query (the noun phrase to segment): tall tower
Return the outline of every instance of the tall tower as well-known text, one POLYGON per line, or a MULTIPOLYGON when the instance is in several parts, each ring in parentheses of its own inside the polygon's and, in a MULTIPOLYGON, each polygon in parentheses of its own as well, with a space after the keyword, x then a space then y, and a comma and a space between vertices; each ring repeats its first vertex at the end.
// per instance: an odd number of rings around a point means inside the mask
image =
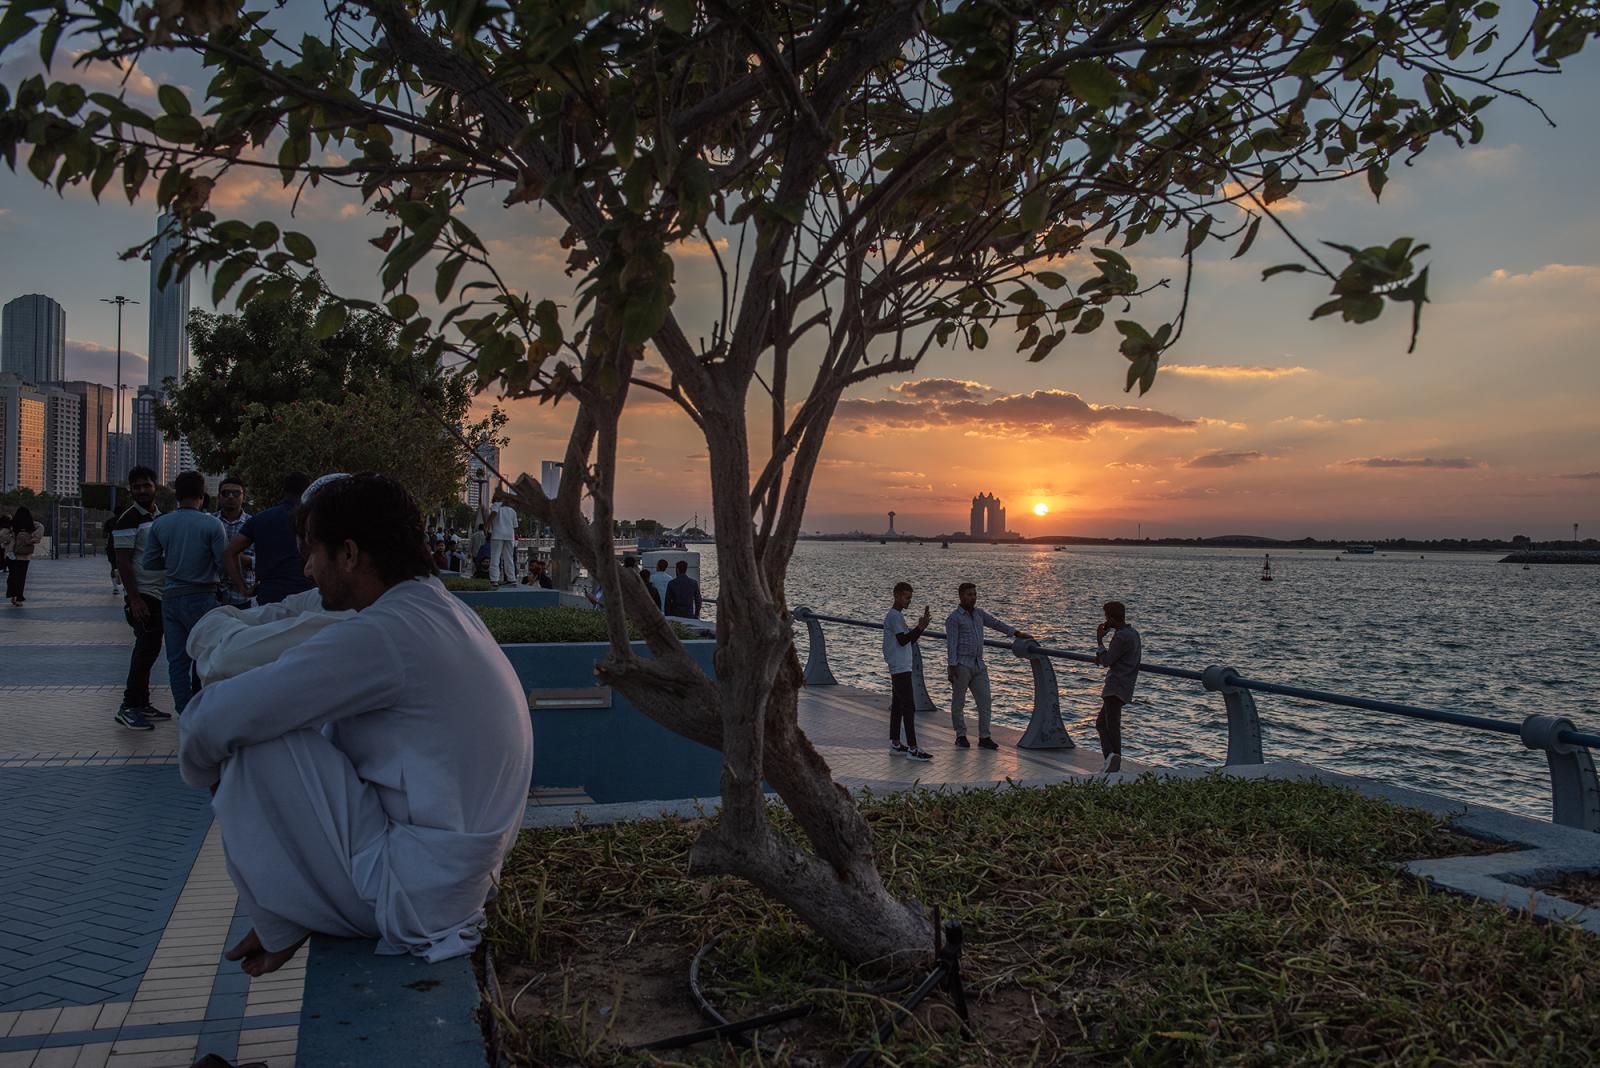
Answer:
POLYGON ((0 314, 0 372, 10 372, 31 383, 40 384, 60 381, 65 378, 64 358, 65 314, 61 304, 44 294, 28 294, 9 301, 0 314))
POLYGON ((892 536, 896 534, 895 527, 895 522, 896 512, 891 510, 887 513, 889 522, 888 529, 888 534, 892 536))
POLYGON ((188 371, 190 353, 187 329, 190 295, 188 279, 169 279, 165 287, 161 283, 161 270, 177 246, 177 220, 165 211, 157 219, 157 239, 151 251, 148 352, 149 370, 148 386, 163 391, 168 378, 181 381, 188 371))
POLYGON ((984 534, 985 514, 985 495, 974 496, 971 505, 969 527, 969 534, 973 537, 980 537, 984 534))

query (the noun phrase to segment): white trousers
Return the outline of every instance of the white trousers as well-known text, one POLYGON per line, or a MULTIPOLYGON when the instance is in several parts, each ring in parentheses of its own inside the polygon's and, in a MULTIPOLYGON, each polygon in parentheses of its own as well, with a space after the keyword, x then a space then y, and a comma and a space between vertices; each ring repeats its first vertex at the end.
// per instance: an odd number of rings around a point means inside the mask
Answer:
POLYGON ((518 581, 515 555, 515 541, 508 539, 492 539, 490 550, 490 581, 496 583, 518 581))
POLYGON ((239 751, 227 760, 212 806, 221 829, 227 869, 264 948, 276 952, 290 947, 312 932, 343 937, 379 938, 374 899, 358 885, 356 858, 367 848, 380 846, 388 821, 373 787, 360 780, 346 756, 318 732, 302 729, 239 751))

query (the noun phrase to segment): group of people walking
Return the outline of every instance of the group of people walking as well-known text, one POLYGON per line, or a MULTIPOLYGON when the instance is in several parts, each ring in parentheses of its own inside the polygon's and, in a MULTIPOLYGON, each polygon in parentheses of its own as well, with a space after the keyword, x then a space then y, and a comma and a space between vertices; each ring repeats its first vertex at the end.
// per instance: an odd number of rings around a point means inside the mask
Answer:
MULTIPOLYGON (((1017 629, 977 606, 977 586, 967 581, 958 587, 958 605, 945 619, 947 675, 951 691, 951 719, 957 749, 972 748, 965 711, 969 693, 977 709, 978 749, 994 750, 1001 748, 991 735, 992 694, 984 652, 984 629, 991 629, 1014 639, 1032 639, 1032 635, 1017 629)), ((1123 707, 1132 701, 1142 654, 1139 632, 1127 622, 1125 605, 1112 600, 1103 605, 1104 620, 1096 627, 1097 662, 1107 668, 1102 694, 1102 706, 1096 722, 1103 759, 1102 772, 1121 771, 1121 716, 1123 707)), ((898 582, 893 591, 893 603, 883 620, 883 654, 891 680, 890 751, 918 761, 930 760, 932 755, 918 745, 915 729, 914 662, 913 645, 923 637, 931 622, 931 611, 926 605, 913 626, 904 617, 915 592, 911 583, 898 582)))

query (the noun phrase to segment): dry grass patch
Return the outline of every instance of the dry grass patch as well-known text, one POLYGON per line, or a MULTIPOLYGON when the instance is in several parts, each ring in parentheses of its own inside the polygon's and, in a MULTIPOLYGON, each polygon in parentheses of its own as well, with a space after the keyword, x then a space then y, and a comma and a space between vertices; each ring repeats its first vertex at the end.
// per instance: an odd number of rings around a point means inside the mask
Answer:
MULTIPOLYGON (((1039 789, 900 795, 866 800, 886 876, 900 890, 962 921, 968 934, 965 969, 978 1037, 964 1042, 948 1005, 936 998, 890 1043, 879 1063, 893 1065, 1109 1063, 1261 1064, 1349 1062, 1587 1064, 1599 1038, 1600 948, 1581 930, 1540 924, 1483 904, 1429 892, 1395 870, 1399 861, 1497 849, 1447 831, 1433 818, 1312 782, 1247 781, 1218 776, 1201 780, 1066 784, 1039 789)), ((787 913, 738 881, 689 879, 684 873, 696 822, 666 819, 608 827, 525 832, 509 863, 490 938, 507 998, 517 997, 508 1032, 511 1058, 519 1064, 839 1064, 871 1036, 891 1000, 869 991, 886 977, 847 966, 787 913), (687 994, 687 965, 698 946, 714 939, 704 978, 708 995, 733 1020, 806 1000, 818 1006, 812 1017, 762 1032, 763 1053, 710 1045, 652 1058, 625 1047, 704 1026, 687 994)))

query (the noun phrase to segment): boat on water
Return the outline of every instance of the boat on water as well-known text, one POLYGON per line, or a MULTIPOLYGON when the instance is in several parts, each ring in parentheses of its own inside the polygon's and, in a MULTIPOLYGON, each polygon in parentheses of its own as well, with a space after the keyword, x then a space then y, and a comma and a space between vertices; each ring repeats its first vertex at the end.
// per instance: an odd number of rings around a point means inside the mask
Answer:
POLYGON ((1274 580, 1271 570, 1270 558, 1270 554, 1265 554, 1263 566, 1260 576, 1260 580, 1264 582, 1270 582, 1274 580))
POLYGON ((1347 546, 1344 550, 1344 554, 1357 555, 1370 555, 1376 552, 1374 545, 1363 543, 1356 543, 1347 546))

